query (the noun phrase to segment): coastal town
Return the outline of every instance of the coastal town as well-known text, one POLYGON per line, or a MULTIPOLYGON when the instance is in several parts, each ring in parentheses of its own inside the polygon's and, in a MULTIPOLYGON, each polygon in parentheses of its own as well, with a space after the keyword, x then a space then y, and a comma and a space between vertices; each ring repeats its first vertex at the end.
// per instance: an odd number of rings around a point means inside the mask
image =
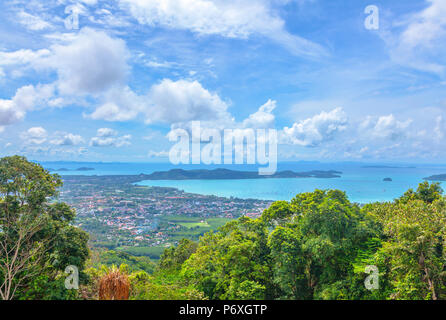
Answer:
POLYGON ((76 209, 78 226, 90 233, 90 244, 95 247, 104 247, 110 249, 118 249, 155 257, 167 247, 174 245, 183 238, 187 238, 196 240, 206 232, 216 229, 230 220, 244 215, 255 219, 273 202, 264 200, 228 198, 187 193, 178 189, 162 187, 148 187, 135 185, 128 176, 64 176, 64 185, 60 193, 60 200, 68 203, 76 209))

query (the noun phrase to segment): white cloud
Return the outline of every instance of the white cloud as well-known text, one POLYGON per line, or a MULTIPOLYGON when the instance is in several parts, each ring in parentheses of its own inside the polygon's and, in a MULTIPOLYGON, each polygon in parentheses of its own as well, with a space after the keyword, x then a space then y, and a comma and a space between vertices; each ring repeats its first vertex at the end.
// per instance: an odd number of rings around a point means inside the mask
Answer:
POLYGON ((76 135, 71 133, 66 133, 68 134, 63 134, 59 137, 55 139, 50 141, 50 143, 54 145, 67 146, 72 146, 80 144, 84 142, 84 140, 80 135, 76 135))
POLYGON ((38 16, 28 13, 23 10, 22 10, 17 13, 18 18, 18 22, 23 25, 28 29, 34 31, 38 31, 51 28, 52 26, 50 23, 44 20, 38 16))
POLYGON ((26 113, 22 110, 18 109, 12 100, 1 100, 0 98, 0 126, 10 125, 23 119, 26 113))
POLYGON ((412 122, 411 118, 403 122, 396 120, 392 113, 390 115, 378 117, 377 120, 371 117, 367 117, 359 126, 360 134, 367 137, 371 136, 377 138, 395 140, 405 137, 407 134, 406 130, 412 122))
POLYGON ((258 111, 252 114, 246 119, 243 122, 243 126, 246 128, 269 128, 274 125, 275 117, 273 113, 274 109, 276 108, 277 102, 270 99, 265 104, 260 107, 258 111))
POLYGON ((160 62, 153 60, 151 60, 146 62, 145 61, 145 65, 151 68, 171 68, 173 65, 174 64, 166 61, 160 62))
POLYGON ((307 56, 319 56, 325 54, 325 50, 319 45, 298 36, 288 33, 285 29, 285 22, 274 12, 273 5, 275 1, 265 0, 153 0, 149 1, 141 0, 120 0, 121 5, 125 8, 142 24, 153 26, 159 26, 172 29, 189 30, 200 35, 220 35, 224 37, 245 39, 252 35, 260 34, 286 47, 296 54, 307 56))
POLYGON ((21 138, 28 144, 38 145, 42 144, 47 141, 46 140, 47 136, 47 132, 44 128, 40 127, 32 127, 26 131, 21 134, 21 138))
POLYGON ((115 130, 108 128, 101 128, 97 130, 97 135, 90 140, 90 146, 97 147, 121 147, 130 145, 131 135, 117 136, 119 134, 115 130))
POLYGON ((397 32, 387 32, 381 33, 384 39, 390 47, 390 53, 393 60, 400 64, 408 66, 415 69, 442 74, 445 70, 445 62, 444 57, 446 53, 442 47, 446 37, 446 2, 443 0, 426 0, 427 8, 408 17, 403 21, 396 24, 397 30, 403 27, 403 31, 399 33, 397 32))
POLYGON ((147 124, 160 123, 179 125, 195 120, 217 123, 232 123, 233 119, 227 110, 229 105, 221 99, 218 94, 211 92, 204 88, 198 81, 186 80, 182 80, 174 81, 169 79, 165 79, 160 82, 152 86, 146 95, 139 95, 135 93, 128 87, 120 88, 115 88, 105 94, 105 102, 101 105, 91 114, 86 117, 98 120, 100 119, 110 121, 127 121, 142 116, 147 124))
POLYGON ((148 157, 151 158, 165 158, 169 157, 169 151, 162 151, 158 152, 154 151, 150 151, 148 154, 148 157))
POLYGON ((337 108, 329 112, 323 112, 313 117, 293 124, 292 128, 285 127, 280 135, 282 143, 287 143, 304 146, 311 147, 317 146, 325 142, 332 140, 336 134, 346 129, 348 121, 345 114, 341 108, 337 108))
POLYGON ((68 43, 53 45, 51 48, 51 56, 40 61, 40 66, 45 68, 56 69, 58 76, 58 87, 62 94, 97 94, 106 90, 115 85, 122 84, 125 80, 128 70, 128 66, 126 61, 129 55, 125 42, 120 39, 112 38, 104 32, 95 30, 88 28, 84 28, 72 39, 68 43))
POLYGON ((193 120, 216 121, 214 120, 227 121, 231 119, 230 115, 227 111, 228 106, 216 93, 212 93, 207 90, 197 81, 190 81, 184 80, 174 81, 167 79, 163 79, 160 83, 155 85, 150 89, 149 96, 150 101, 153 106, 148 109, 146 115, 148 123, 156 122, 175 123, 187 122, 193 120))
POLYGON ((27 49, 22 49, 17 51, 7 52, 0 52, 0 65, 6 66, 13 65, 11 66, 18 65, 26 65, 35 62, 44 57, 49 56, 51 52, 47 49, 43 49, 34 51, 27 49))
MULTIPOLYGON (((9 125, 23 119, 27 111, 33 110, 36 106, 44 102, 49 106, 60 107, 74 99, 80 99, 84 95, 91 95, 95 97, 99 97, 112 88, 120 88, 126 77, 128 69, 127 61, 128 53, 125 42, 120 39, 113 38, 101 31, 96 31, 85 27, 76 35, 57 40, 61 42, 48 48, 36 51, 28 50, 20 50, 13 52, 0 52, 0 66, 13 66, 19 70, 23 67, 31 67, 38 71, 47 70, 54 71, 58 74, 58 78, 54 83, 35 86, 29 85, 18 89, 15 96, 9 100, 0 100, 0 126, 9 125)), ((122 98, 111 97, 112 99, 125 105, 131 92, 123 90, 122 98)), ((95 118, 100 118, 101 110, 99 111, 95 118)), ((126 114, 128 119, 128 110, 125 110, 126 114)))
POLYGON ((412 16, 408 25, 401 36, 401 41, 403 45, 413 48, 419 46, 431 46, 436 39, 445 35, 446 19, 446 2, 443 0, 426 0, 431 5, 422 11, 412 16))
POLYGON ((121 17, 123 16, 119 15, 117 11, 112 12, 106 9, 102 8, 95 11, 95 16, 91 15, 89 18, 90 21, 97 24, 104 25, 110 27, 129 27, 130 23, 128 22, 126 17, 121 17))
POLYGON ((96 5, 98 1, 99 0, 81 0, 79 1, 88 5, 96 5))
POLYGON ((25 116, 26 112, 41 104, 52 97, 54 88, 50 85, 40 85, 36 87, 29 85, 20 88, 17 90, 15 96, 10 100, 4 100, 0 99, 0 126, 10 125, 22 120, 25 116))
POLYGON ((443 139, 445 135, 444 130, 446 127, 445 122, 442 116, 438 116, 435 121, 436 124, 434 129, 434 133, 436 137, 438 140, 442 140, 443 139))
POLYGON ((116 136, 118 134, 117 131, 114 130, 109 128, 101 128, 97 130, 97 136, 100 137, 107 137, 116 136))
POLYGON ((105 94, 105 102, 101 105, 91 114, 86 116, 96 120, 100 119, 110 121, 128 121, 136 118, 139 113, 143 111, 147 102, 147 98, 139 96, 128 87, 122 88, 114 88, 105 94))

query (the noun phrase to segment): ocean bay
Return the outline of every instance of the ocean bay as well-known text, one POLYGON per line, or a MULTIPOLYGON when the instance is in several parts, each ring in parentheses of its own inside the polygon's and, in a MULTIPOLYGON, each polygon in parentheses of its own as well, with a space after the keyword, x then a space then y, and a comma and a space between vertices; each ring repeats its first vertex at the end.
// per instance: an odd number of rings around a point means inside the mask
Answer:
MULTIPOLYGON (((313 170, 336 170, 342 172, 341 178, 289 178, 267 179, 219 180, 155 180, 138 182, 139 185, 177 188, 186 192, 227 197, 250 198, 268 200, 291 200, 297 193, 313 191, 315 189, 338 189, 346 192, 352 202, 367 203, 378 201, 389 201, 400 196, 410 188, 416 188, 419 183, 424 181, 423 178, 436 174, 446 174, 446 165, 418 164, 379 164, 357 163, 330 163, 308 162, 285 162, 279 163, 278 170, 308 171, 313 170), (391 182, 382 181, 386 178, 392 178, 391 182)), ((62 175, 129 175, 146 174, 178 168, 187 170, 225 168, 233 170, 257 170, 256 166, 241 165, 221 166, 189 165, 177 166, 167 163, 90 163, 68 162, 47 162, 42 164, 47 168, 53 168, 55 173, 62 175), (90 171, 77 171, 75 169, 84 166, 94 168, 90 171), (58 172, 57 168, 69 169, 58 172)), ((445 187, 444 181, 441 186, 445 187)))
POLYGON ((291 200, 297 193, 310 192, 316 189, 338 189, 346 192, 350 200, 359 203, 368 203, 378 201, 390 201, 400 196, 410 188, 416 188, 418 184, 423 181, 422 178, 412 177, 402 177, 391 182, 387 182, 368 176, 346 176, 341 178, 333 179, 303 178, 270 179, 218 180, 160 180, 142 181, 137 185, 167 187, 173 187, 182 190, 186 192, 227 197, 236 197, 246 199, 250 198, 268 200, 291 200))

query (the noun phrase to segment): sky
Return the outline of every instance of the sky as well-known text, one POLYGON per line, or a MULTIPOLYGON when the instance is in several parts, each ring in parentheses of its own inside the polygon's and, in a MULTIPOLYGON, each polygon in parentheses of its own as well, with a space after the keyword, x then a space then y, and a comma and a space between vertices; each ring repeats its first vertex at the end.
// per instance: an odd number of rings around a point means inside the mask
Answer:
POLYGON ((320 160, 324 161, 405 162, 445 163, 446 147, 446 0, 404 0, 382 1, 366 0, 137 0, 12 0, 0 2, 0 156, 19 154, 34 160, 157 162, 167 161, 170 148, 169 133, 178 128, 190 128, 191 121, 201 121, 203 127, 222 129, 239 128, 275 128, 279 135, 278 161, 320 160))

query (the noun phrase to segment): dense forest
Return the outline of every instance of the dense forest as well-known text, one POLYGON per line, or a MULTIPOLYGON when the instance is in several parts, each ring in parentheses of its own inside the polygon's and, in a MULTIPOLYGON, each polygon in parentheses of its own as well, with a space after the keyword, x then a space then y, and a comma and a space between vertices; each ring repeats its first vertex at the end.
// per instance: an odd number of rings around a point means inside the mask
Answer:
POLYGON ((296 195, 290 202, 277 201, 257 219, 243 217, 228 223, 214 232, 207 233, 197 242, 182 240, 177 247, 166 249, 157 264, 145 257, 136 257, 122 252, 91 250, 88 246, 88 234, 72 225, 76 214, 68 205, 55 201, 58 190, 62 184, 60 177, 51 174, 38 165, 18 156, 0 159, 0 299, 260 299, 372 299, 377 300, 400 299, 446 299, 446 253, 444 247, 446 236, 446 200, 438 184, 421 183, 417 190, 410 190, 392 202, 370 204, 363 206, 350 202, 344 192, 337 190, 320 190, 296 195), (67 266, 77 266, 80 286, 67 290, 67 266), (374 280, 368 280, 374 271, 374 280))

